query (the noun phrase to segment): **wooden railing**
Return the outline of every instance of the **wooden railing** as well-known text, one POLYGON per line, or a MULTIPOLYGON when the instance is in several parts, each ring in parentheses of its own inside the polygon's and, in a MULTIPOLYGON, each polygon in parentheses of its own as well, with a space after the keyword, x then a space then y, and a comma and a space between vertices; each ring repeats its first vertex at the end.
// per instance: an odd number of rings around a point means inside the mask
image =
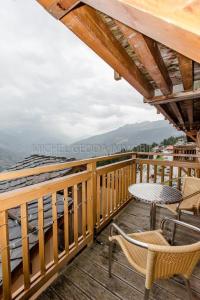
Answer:
MULTIPOLYGON (((114 155, 36 168, 4 173, 0 173, 0 180, 12 180, 16 178, 24 177, 62 169, 85 165, 85 171, 26 187, 0 194, 0 248, 2 272, 2 299, 28 299, 39 290, 50 279, 85 246, 93 241, 94 237, 130 200, 128 189, 129 185, 136 182, 160 182, 164 184, 174 185, 174 178, 178 188, 181 188, 182 175, 200 176, 200 164, 192 162, 172 161, 141 159, 133 152, 114 155), (22 254, 21 271, 21 280, 19 285, 14 284, 16 279, 11 271, 12 242, 9 237, 11 229, 9 222, 10 210, 16 208, 19 213, 18 221, 21 231, 20 245, 22 254), (31 225, 30 211, 33 204, 37 209, 37 222, 36 226, 31 225), (31 267, 33 252, 37 259, 37 267, 31 267), (34 234, 35 245, 31 248, 30 241, 34 234), (47 244, 50 244, 50 254, 47 255, 47 244), (99 166, 99 163, 106 161, 107 165, 99 166), (47 210, 50 215, 46 218, 47 210)), ((19 278, 19 269, 17 274, 19 278)))

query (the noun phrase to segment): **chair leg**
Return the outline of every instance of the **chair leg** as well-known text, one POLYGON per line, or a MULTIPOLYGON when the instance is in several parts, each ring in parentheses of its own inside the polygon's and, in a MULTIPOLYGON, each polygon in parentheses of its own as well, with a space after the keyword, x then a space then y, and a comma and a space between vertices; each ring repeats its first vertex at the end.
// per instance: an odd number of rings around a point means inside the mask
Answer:
MULTIPOLYGON (((176 232, 176 228, 177 226, 178 225, 174 224, 173 229, 171 241, 171 245, 174 245, 175 236, 176 232)), ((178 213, 176 217, 177 220, 180 220, 181 216, 181 211, 178 211, 178 213)))
POLYGON ((185 283, 188 295, 188 300, 192 300, 193 298, 191 289, 190 285, 190 281, 187 279, 185 279, 185 283))
POLYGON ((150 295, 150 289, 145 288, 144 300, 148 300, 150 295))
POLYGON ((109 277, 110 279, 112 275, 111 272, 112 260, 112 256, 113 242, 111 241, 109 241, 109 277))

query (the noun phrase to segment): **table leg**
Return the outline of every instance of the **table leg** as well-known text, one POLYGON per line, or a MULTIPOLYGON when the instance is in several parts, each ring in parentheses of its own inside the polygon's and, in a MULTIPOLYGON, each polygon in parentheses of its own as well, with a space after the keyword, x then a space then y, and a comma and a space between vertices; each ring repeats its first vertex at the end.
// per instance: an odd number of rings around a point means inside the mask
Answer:
POLYGON ((150 230, 155 230, 156 216, 156 205, 155 203, 151 203, 150 214, 150 230))

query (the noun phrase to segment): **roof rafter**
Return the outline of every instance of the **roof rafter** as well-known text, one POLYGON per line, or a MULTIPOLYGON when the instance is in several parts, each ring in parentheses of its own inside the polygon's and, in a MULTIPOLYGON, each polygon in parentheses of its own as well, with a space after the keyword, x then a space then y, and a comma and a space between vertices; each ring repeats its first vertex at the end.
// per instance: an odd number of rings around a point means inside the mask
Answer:
MULTIPOLYGON (((81 5, 71 11, 63 16, 60 20, 66 26, 86 44, 95 52, 105 61, 118 73, 134 87, 139 92, 146 97, 149 98, 153 97, 154 94, 154 90, 152 86, 141 72, 133 61, 129 56, 126 51, 115 38, 112 33, 108 27, 94 9, 86 5, 81 5)), ((48 0, 38 0, 47 10, 51 9, 51 14, 55 15, 54 14, 52 3, 52 1, 48 2, 52 5, 47 5, 48 0), (43 5, 45 2, 45 6, 43 5)), ((54 5, 58 2, 54 0, 54 5)), ((56 12, 57 14, 57 7, 56 12)))
POLYGON ((144 97, 144 102, 147 103, 154 105, 159 104, 164 104, 173 102, 177 102, 181 101, 199 99, 200 97, 200 89, 193 91, 188 91, 176 93, 172 94, 168 96, 156 96, 151 99, 145 99, 144 97))
POLYGON ((37 0, 40 4, 52 14, 56 19, 60 19, 65 15, 68 13, 77 6, 80 2, 81 1, 73 0, 37 0))
POLYGON ((180 71, 181 73, 184 90, 192 90, 193 88, 193 61, 190 59, 184 56, 179 53, 177 53, 177 57, 178 57, 180 71))
POLYGON ((157 43, 151 39, 145 36, 131 28, 125 25, 118 21, 116 23, 136 53, 141 62, 144 66, 152 78, 155 82, 157 86, 162 92, 164 95, 168 95, 172 93, 172 83, 159 50, 157 43))
POLYGON ((161 0, 150 0, 148 1, 142 0, 83 0, 83 2, 103 12, 117 20, 163 44, 188 57, 200 63, 200 34, 199 30, 200 26, 200 18, 199 14, 200 8, 200 2, 195 0, 180 0, 176 2, 172 0, 165 1, 161 0), (192 44, 192 47, 188 46, 192 44))
POLYGON ((170 103, 171 108, 174 113, 176 116, 181 126, 185 127, 184 125, 184 121, 181 113, 176 102, 171 102, 173 103, 170 103))

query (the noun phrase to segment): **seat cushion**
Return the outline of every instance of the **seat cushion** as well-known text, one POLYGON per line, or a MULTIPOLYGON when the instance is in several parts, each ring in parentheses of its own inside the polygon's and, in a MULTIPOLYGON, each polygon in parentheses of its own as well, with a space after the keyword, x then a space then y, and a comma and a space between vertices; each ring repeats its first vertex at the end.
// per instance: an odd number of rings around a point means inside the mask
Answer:
MULTIPOLYGON (((147 256, 148 250, 135 245, 125 240, 122 236, 118 235, 109 238, 111 241, 116 240, 120 245, 122 249, 130 264, 137 270, 143 274, 146 274, 147 256)), ((142 232, 129 234, 130 237, 139 241, 144 242, 148 244, 161 245, 165 245, 169 246, 168 242, 166 240, 163 236, 161 230, 153 230, 155 231, 142 232)))

